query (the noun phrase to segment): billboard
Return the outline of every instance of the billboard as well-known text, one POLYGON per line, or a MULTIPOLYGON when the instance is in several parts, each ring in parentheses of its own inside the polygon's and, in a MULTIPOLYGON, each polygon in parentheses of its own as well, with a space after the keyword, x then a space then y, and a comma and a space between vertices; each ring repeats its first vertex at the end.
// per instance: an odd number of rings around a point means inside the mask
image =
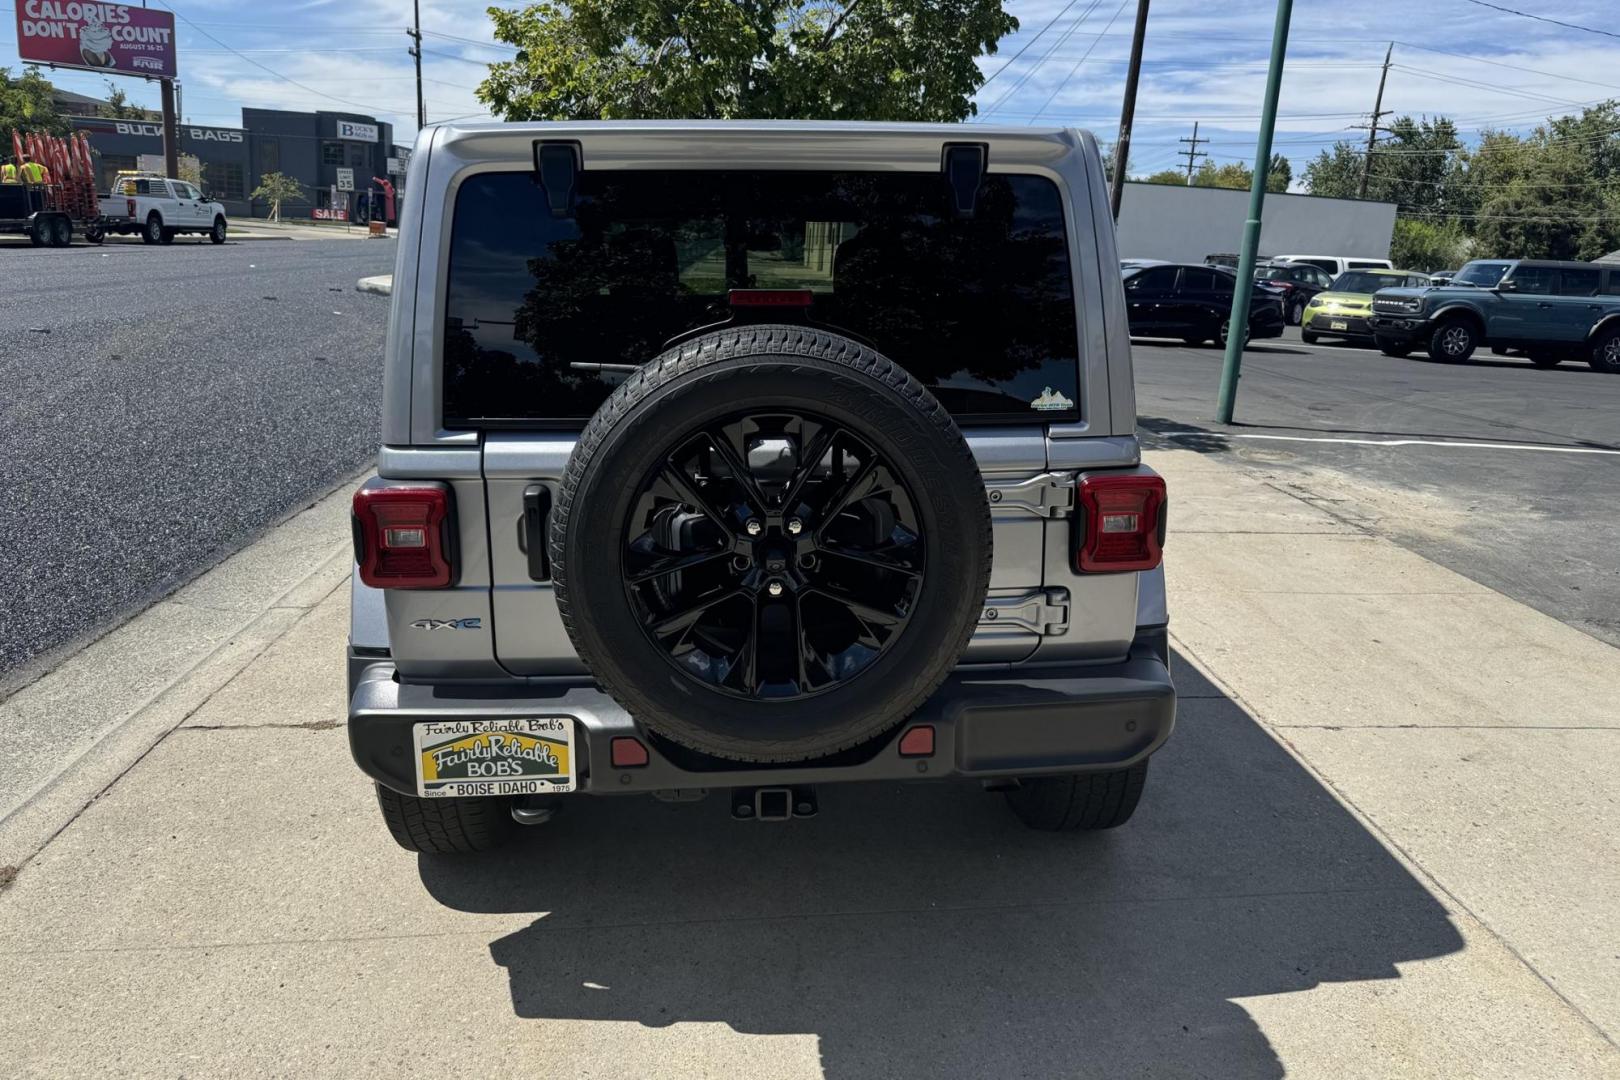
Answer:
POLYGON ((106 73, 174 79, 177 73, 174 13, 168 11, 111 3, 85 2, 78 0, 15 0, 19 58, 24 62, 85 69, 106 73))

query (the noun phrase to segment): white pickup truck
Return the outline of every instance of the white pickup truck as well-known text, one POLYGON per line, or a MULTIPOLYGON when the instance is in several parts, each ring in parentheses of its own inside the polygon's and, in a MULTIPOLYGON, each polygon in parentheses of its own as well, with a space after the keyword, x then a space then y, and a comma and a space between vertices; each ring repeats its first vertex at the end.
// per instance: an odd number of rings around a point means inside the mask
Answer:
POLYGON ((128 234, 139 233, 146 244, 170 243, 176 235, 183 233, 207 234, 212 243, 224 244, 227 233, 227 219, 222 206, 188 182, 151 175, 121 175, 115 181, 111 193, 100 197, 101 220, 93 230, 87 230, 87 239, 98 243, 100 238, 90 232, 128 234))

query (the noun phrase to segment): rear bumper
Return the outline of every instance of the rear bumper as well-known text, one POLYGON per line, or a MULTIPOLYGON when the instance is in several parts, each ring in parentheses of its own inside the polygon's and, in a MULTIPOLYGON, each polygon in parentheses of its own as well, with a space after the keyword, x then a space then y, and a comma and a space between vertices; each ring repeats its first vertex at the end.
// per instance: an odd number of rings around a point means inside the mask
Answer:
POLYGON ((1029 674, 961 672, 953 675, 917 714, 878 741, 827 761, 769 767, 710 761, 649 737, 620 705, 589 684, 422 685, 397 683, 392 664, 372 661, 361 669, 350 704, 348 727, 352 755, 363 772, 377 782, 405 794, 417 794, 412 724, 428 721, 565 715, 574 719, 579 794, 619 794, 678 789, 720 788, 956 777, 993 778, 1115 769, 1133 764, 1160 748, 1174 725, 1175 692, 1166 663, 1162 630, 1140 637, 1129 658, 1117 665, 1052 668, 1029 674), (620 736, 637 737, 649 751, 648 765, 621 770, 610 765, 610 739, 620 736), (922 724, 934 726, 934 753, 927 757, 901 757, 898 744, 905 731, 922 724))

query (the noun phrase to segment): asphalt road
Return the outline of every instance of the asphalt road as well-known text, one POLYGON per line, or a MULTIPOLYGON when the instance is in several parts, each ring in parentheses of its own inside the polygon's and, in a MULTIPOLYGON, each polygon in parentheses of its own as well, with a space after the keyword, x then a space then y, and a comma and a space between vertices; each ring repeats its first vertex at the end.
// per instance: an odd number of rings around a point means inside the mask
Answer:
POLYGON ((171 246, 114 245, 37 250, 8 242, 0 245, 0 431, 7 494, 0 502, 0 588, 6 615, 0 622, 0 685, 26 679, 62 650, 110 627, 218 561, 367 462, 377 445, 386 298, 355 292, 356 278, 392 268, 395 240, 268 241, 214 245, 182 240, 171 246))
POLYGON ((1139 340, 1134 347, 1139 415, 1151 443, 1199 448, 1266 471, 1282 489, 1380 533, 1429 558, 1614 645, 1620 645, 1620 406, 1620 377, 1600 374, 1581 363, 1538 371, 1525 360, 1484 354, 1462 366, 1383 356, 1371 348, 1303 346, 1291 327, 1282 340, 1256 343, 1246 352, 1234 426, 1213 421, 1222 359, 1219 349, 1139 340))

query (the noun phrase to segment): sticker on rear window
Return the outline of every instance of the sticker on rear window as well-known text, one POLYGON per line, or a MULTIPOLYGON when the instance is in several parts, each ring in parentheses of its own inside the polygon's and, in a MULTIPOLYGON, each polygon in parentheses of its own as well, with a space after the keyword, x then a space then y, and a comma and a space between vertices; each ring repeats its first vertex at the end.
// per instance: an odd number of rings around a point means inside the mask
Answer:
POLYGON ((1073 409, 1074 403, 1061 392, 1048 386, 1030 403, 1033 409, 1045 411, 1059 411, 1073 409))

